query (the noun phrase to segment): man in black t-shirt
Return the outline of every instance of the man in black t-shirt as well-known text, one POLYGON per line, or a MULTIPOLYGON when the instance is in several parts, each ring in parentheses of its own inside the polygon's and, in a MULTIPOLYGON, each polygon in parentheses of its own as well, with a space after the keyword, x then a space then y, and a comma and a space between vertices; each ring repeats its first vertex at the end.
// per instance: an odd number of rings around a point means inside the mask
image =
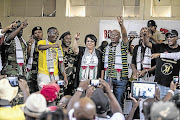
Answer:
MULTIPOLYGON (((155 79, 155 83, 156 81, 159 85, 160 93, 160 97, 163 98, 167 93, 169 89, 171 81, 173 80, 173 77, 179 76, 180 62, 180 60, 176 61, 172 59, 161 58, 157 58, 156 62, 155 79)), ((166 38, 168 42, 168 44, 156 44, 156 45, 149 42, 148 30, 146 30, 144 31, 145 39, 145 45, 151 48, 152 48, 153 53, 167 53, 178 52, 180 51, 180 47, 177 43, 178 37, 178 32, 176 30, 172 30, 168 33, 166 33, 166 38)))
POLYGON ((154 75, 154 71, 156 66, 155 65, 155 60, 153 60, 149 59, 151 55, 151 50, 150 48, 145 46, 144 41, 144 39, 142 31, 147 28, 142 28, 140 32, 140 36, 139 45, 136 45, 133 51, 131 67, 132 67, 133 75, 132 77, 135 79, 138 79, 138 77, 140 81, 146 81, 146 80, 150 81, 154 81, 154 75), (146 79, 145 75, 152 76, 153 76, 152 78, 153 78, 152 80, 146 79))

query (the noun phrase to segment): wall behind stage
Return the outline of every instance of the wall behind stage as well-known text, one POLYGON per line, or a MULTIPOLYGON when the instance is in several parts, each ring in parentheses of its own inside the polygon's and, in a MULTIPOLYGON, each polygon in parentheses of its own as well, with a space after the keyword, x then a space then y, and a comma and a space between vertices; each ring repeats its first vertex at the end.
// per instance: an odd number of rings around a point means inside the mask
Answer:
MULTIPOLYGON (((13 21, 18 19, 22 21, 24 21, 25 19, 29 19, 28 20, 29 25, 28 26, 25 30, 24 28, 24 32, 23 36, 26 41, 28 41, 29 37, 31 34, 31 32, 32 28, 38 25, 42 27, 44 32, 44 39, 47 37, 46 32, 48 28, 52 26, 56 26, 61 34, 66 31, 71 31, 72 35, 73 38, 76 32, 81 32, 81 38, 78 43, 80 45, 84 45, 84 39, 87 34, 91 33, 95 35, 96 35, 97 38, 99 38, 99 26, 100 20, 116 20, 116 17, 65 17, 66 7, 66 0, 56 0, 56 17, 7 17, 8 8, 8 4, 9 4, 11 0, 0 0, 0 21, 4 27, 8 25, 13 21)), ((174 18, 176 17, 168 18, 152 18, 151 15, 151 9, 149 5, 151 4, 150 0, 140 0, 141 3, 139 4, 144 5, 141 9, 140 7, 140 16, 138 17, 128 18, 130 17, 123 18, 126 20, 147 20, 151 19, 162 20, 180 20, 180 18, 174 18), (147 8, 143 10, 143 7, 147 8)), ((36 11, 32 9, 32 12, 36 12, 36 11)), ((178 8, 177 11, 178 12, 179 12, 178 8)), ((110 1, 113 2, 113 1, 114 0, 110 1)))
MULTIPOLYGON (((128 37, 131 35, 135 35, 135 39, 133 40, 132 45, 137 45, 139 40, 139 34, 142 27, 147 27, 147 24, 148 20, 124 20, 124 25, 126 29, 128 37)), ((105 40, 109 42, 110 42, 110 38, 109 36, 111 31, 115 29, 120 31, 120 27, 117 20, 100 20, 99 29, 99 44, 103 41, 105 40)), ((166 20, 155 20, 157 25, 157 29, 156 30, 160 31, 164 36, 166 35, 164 34, 173 29, 177 30, 179 32, 179 36, 178 36, 180 39, 180 26, 179 28, 180 21, 166 20)), ((178 44, 180 44, 180 40, 178 40, 178 44)))

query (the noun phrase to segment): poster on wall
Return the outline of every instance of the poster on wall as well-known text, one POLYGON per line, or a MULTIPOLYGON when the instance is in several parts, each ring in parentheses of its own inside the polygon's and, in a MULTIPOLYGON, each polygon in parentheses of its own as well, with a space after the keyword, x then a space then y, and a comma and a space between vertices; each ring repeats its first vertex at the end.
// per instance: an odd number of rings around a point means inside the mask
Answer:
MULTIPOLYGON (((115 29, 120 31, 120 27, 118 21, 116 20, 100 20, 99 27, 99 45, 101 45, 101 42, 104 41, 108 41, 110 44, 110 35, 111 31, 115 29)), ((129 39, 130 35, 134 35, 135 37, 135 38, 132 43, 134 46, 138 44, 139 40, 139 34, 142 27, 147 27, 147 24, 148 20, 124 20, 124 25, 126 29, 128 36, 129 39)), ((164 35, 169 31, 173 29, 177 30, 179 33, 180 35, 180 26, 179 28, 180 22, 180 21, 166 20, 155 20, 157 27, 156 31, 157 30, 159 31, 164 35)), ((132 57, 129 53, 128 55, 128 62, 129 78, 130 78, 132 71, 130 66, 132 57)), ((178 44, 180 45, 180 40, 178 40, 178 44)), ((180 36, 179 34, 178 38, 180 38, 180 36)))

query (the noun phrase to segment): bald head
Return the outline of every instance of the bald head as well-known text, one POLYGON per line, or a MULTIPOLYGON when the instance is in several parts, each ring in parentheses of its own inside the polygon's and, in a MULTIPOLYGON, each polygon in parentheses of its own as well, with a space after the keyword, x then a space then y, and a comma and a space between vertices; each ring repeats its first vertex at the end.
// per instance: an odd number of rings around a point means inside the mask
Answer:
POLYGON ((87 120, 94 120, 95 118, 96 112, 96 108, 94 103, 91 99, 87 97, 84 97, 82 98, 77 102, 74 104, 74 117, 78 120, 84 119, 87 120))

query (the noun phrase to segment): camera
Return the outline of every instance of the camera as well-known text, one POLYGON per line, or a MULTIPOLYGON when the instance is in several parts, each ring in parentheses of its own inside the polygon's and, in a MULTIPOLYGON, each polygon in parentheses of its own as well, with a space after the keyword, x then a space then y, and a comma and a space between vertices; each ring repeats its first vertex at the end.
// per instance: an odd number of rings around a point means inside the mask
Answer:
POLYGON ((18 81, 18 77, 7 77, 7 79, 8 79, 11 86, 13 87, 17 87, 19 85, 18 81))
POLYGON ((179 83, 179 79, 178 76, 173 76, 173 82, 175 83, 179 83))
POLYGON ((60 88, 64 87, 65 82, 63 81, 65 80, 58 80, 57 83, 60 87, 60 88))
POLYGON ((90 81, 90 83, 91 85, 96 87, 99 86, 99 80, 98 79, 94 79, 90 81))

